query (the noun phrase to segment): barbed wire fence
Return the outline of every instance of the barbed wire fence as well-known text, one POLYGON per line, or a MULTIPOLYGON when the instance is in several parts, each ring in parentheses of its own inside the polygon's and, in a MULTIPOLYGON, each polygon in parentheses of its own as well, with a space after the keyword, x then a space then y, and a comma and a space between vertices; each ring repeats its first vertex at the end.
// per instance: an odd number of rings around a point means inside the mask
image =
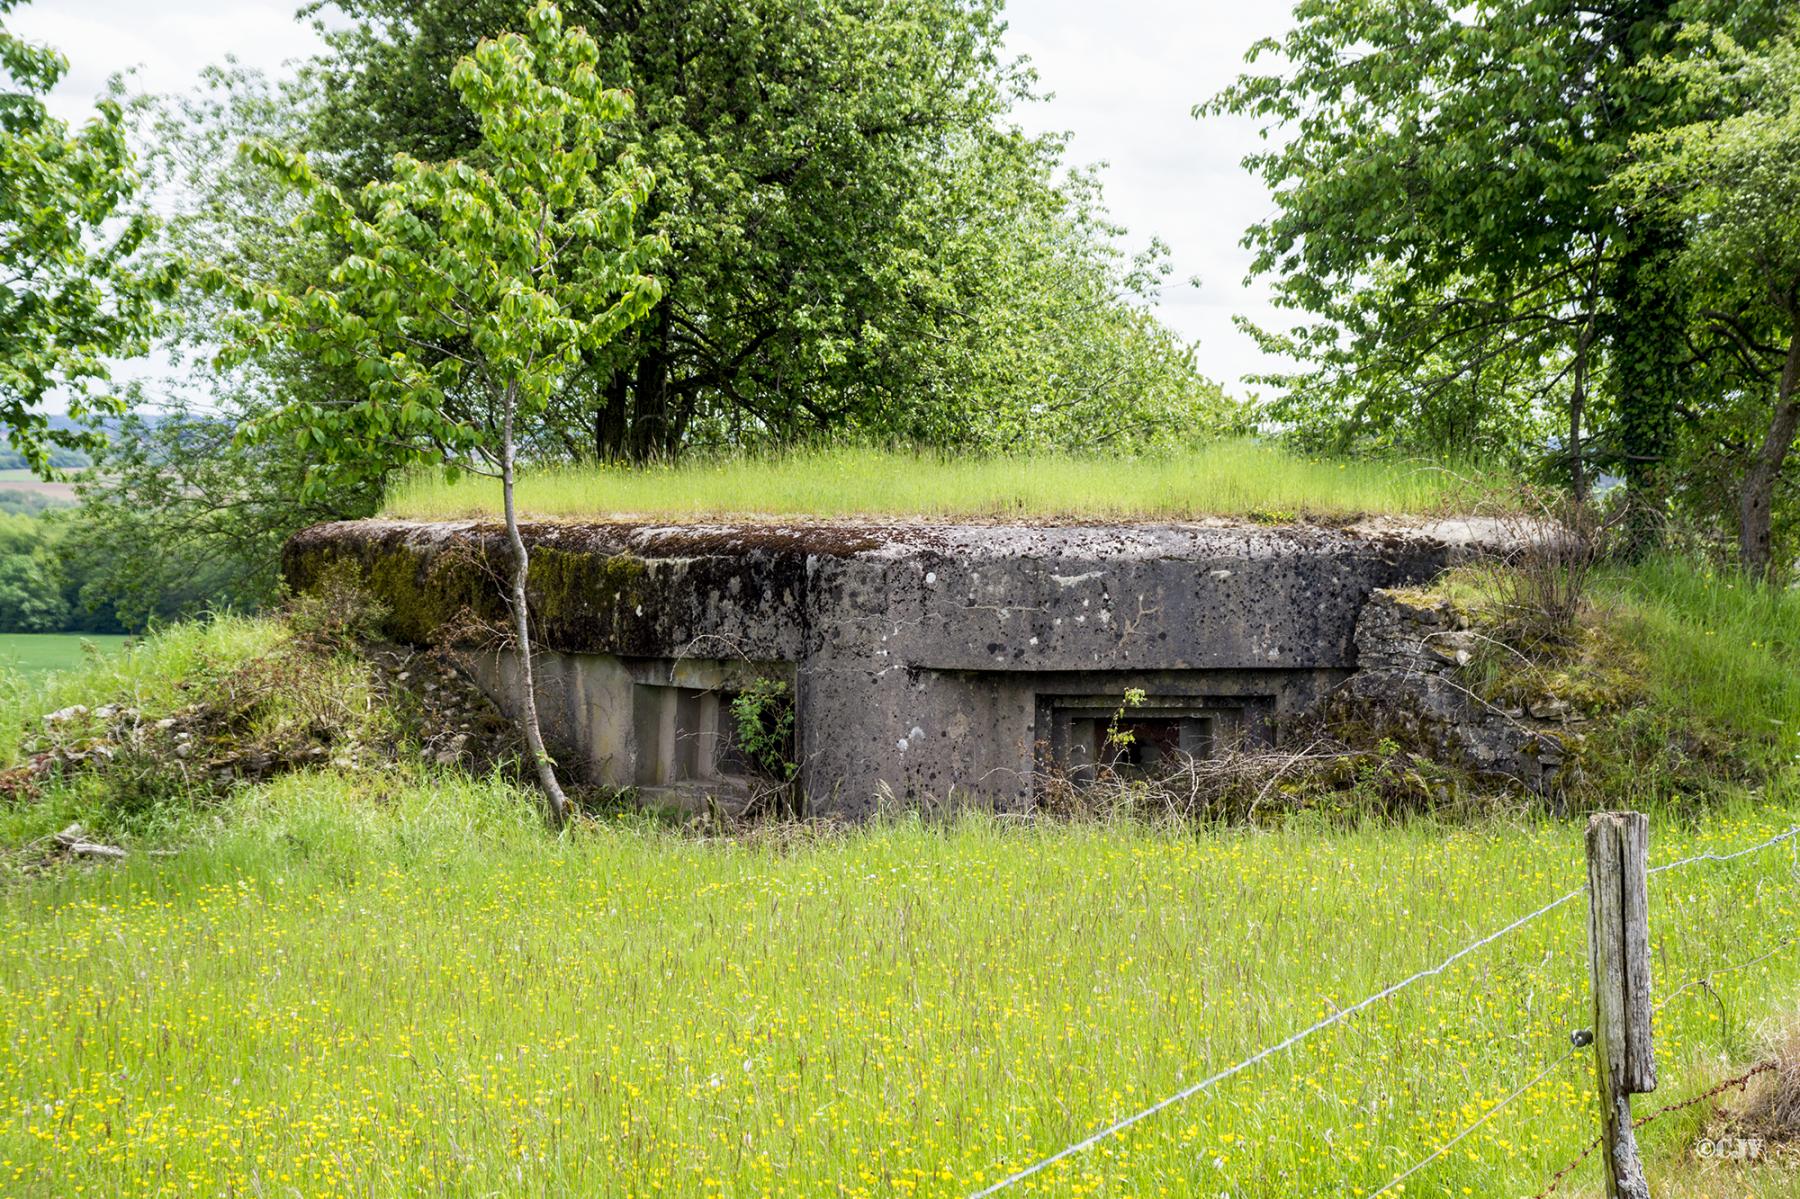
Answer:
MULTIPOLYGON (((1456 963, 1566 905, 1588 891, 1584 883, 1507 924, 1468 943, 1438 962, 1327 1016, 1163 1098, 1005 1176, 968 1196, 977 1199, 997 1195, 1065 1160, 1081 1154, 1158 1113, 1207 1092, 1219 1084, 1422 981, 1442 975, 1456 963)), ((1586 1048, 1588 1043, 1576 1038, 1569 1048, 1430 1152, 1368 1195, 1370 1199, 1393 1193, 1410 1178, 1436 1162, 1522 1096, 1530 1092, 1586 1048)), ((1653 877, 1700 863, 1728 862, 1751 856, 1800 837, 1800 824, 1757 843, 1728 853, 1701 852, 1648 869, 1644 874, 1653 877)), ((1758 956, 1714 969, 1686 981, 1652 1005, 1656 1013, 1680 995, 1695 988, 1709 988, 1711 979, 1764 962, 1800 942, 1800 932, 1793 932, 1758 956)), ((1672 1103, 1632 1122, 1638 1128, 1674 1111, 1683 1110, 1776 1068, 1776 1063, 1765 1061, 1688 1099, 1672 1103)), ((1557 1172, 1535 1199, 1544 1199, 1602 1143, 1597 1137, 1576 1159, 1557 1172)))

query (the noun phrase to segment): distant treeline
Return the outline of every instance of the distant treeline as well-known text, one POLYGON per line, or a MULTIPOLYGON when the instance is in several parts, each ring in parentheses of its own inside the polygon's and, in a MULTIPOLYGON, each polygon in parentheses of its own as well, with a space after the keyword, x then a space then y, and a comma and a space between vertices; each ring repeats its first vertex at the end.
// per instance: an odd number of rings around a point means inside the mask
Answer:
MULTIPOLYGON (((50 450, 51 465, 57 469, 82 469, 91 465, 91 457, 83 451, 60 448, 50 450)), ((0 444, 0 471, 7 471, 27 469, 29 465, 23 455, 0 444)), ((0 503, 5 498, 0 495, 0 503)))
MULTIPOLYGON (((0 633, 69 631, 105 633, 131 631, 111 596, 90 585, 95 582, 87 560, 79 551, 79 539, 71 537, 79 510, 65 505, 36 513, 10 512, 0 505, 0 633)), ((0 491, 0 502, 11 497, 0 491)))

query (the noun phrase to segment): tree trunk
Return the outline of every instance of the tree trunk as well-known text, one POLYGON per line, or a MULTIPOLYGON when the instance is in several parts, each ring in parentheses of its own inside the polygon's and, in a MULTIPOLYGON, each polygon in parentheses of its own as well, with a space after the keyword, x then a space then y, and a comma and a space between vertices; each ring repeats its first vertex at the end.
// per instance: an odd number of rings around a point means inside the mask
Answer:
POLYGON ((1775 582, 1776 564, 1772 556, 1772 512, 1774 491, 1800 423, 1800 315, 1790 335, 1790 346, 1778 388, 1777 402, 1765 439, 1745 479, 1740 499, 1740 565, 1753 579, 1775 582))
POLYGON ((1574 366, 1570 399, 1569 422, 1570 486, 1574 504, 1578 507, 1585 503, 1588 491, 1584 464, 1583 429, 1589 354, 1592 335, 1591 321, 1583 330, 1579 338, 1574 366))
POLYGON ((617 369, 608 381, 605 389, 603 405, 596 410, 594 418, 594 451, 596 460, 602 463, 617 462, 625 457, 627 432, 630 426, 630 374, 623 369, 617 369))
POLYGON ((668 413, 670 361, 668 346, 671 328, 666 301, 658 310, 654 325, 647 331, 634 382, 634 412, 628 439, 630 460, 636 463, 644 463, 659 455, 666 440, 669 421, 668 413))
POLYGON ((1612 282, 1614 318, 1611 334, 1622 468, 1627 482, 1629 504, 1625 550, 1634 557, 1650 552, 1662 543, 1661 512, 1666 499, 1662 467, 1675 442, 1684 334, 1684 306, 1673 284, 1675 259, 1681 242, 1674 230, 1652 226, 1633 230, 1612 282))
POLYGON ((505 522, 513 559, 510 604, 512 610, 518 672, 520 722, 545 798, 547 816, 554 827, 567 821, 569 804, 555 774, 554 764, 544 745, 536 706, 527 597, 529 557, 519 529, 514 494, 516 388, 509 386, 505 395, 502 454, 502 481, 505 522))

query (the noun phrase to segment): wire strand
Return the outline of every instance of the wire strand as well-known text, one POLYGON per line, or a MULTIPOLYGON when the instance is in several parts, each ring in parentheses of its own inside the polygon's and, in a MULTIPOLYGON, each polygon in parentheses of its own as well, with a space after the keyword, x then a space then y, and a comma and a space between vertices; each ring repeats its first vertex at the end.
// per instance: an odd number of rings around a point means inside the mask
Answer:
POLYGON ((1455 1136, 1373 1193, 1370 1199, 1386 1194, 1417 1172, 1440 1158, 1518 1098, 1542 1082, 1578 1052, 1580 1048, 1571 1048, 1548 1064, 1536 1075, 1497 1103, 1455 1136))
MULTIPOLYGON (((1442 1156, 1511 1103, 1542 1081, 1582 1048, 1578 1045, 1555 1059, 1534 1077, 1507 1096, 1448 1141, 1370 1195, 1369 1199, 1376 1199, 1442 1156)), ((1652 1010, 1658 1012, 1667 1004, 1693 987, 1707 983, 1714 977, 1757 964, 1774 956, 1800 940, 1800 933, 1784 938, 1772 948, 1755 957, 1711 970, 1689 980, 1654 1004, 1652 1010)), ((1579 1159, 1558 1173, 1558 1178, 1579 1163, 1579 1159)))
MULTIPOLYGON (((1586 891, 1585 883, 1505 926, 1464 946, 1434 967, 1426 968, 1265 1048, 1204 1079, 1102 1129, 971 1194, 968 1199, 984 1199, 1033 1176, 1057 1162, 1080 1153, 1168 1107, 1197 1095, 1245 1070, 1421 980, 1439 975, 1462 958, 1560 907, 1586 891)), ((1696 854, 1647 870, 1647 875, 1654 875, 1703 861, 1724 862, 1747 856, 1800 835, 1800 824, 1757 844, 1725 854, 1707 853, 1696 854)), ((1434 1154, 1408 1170, 1408 1174, 1428 1164, 1483 1123, 1497 1111, 1573 1055, 1573 1049, 1434 1154)), ((1374 1194, 1379 1195, 1408 1175, 1402 1175, 1374 1194)))
POLYGON ((1800 834, 1800 825, 1796 825, 1783 832, 1755 845, 1726 854, 1704 853, 1693 855, 1646 870, 1647 875, 1655 875, 1702 861, 1723 862, 1746 856, 1791 839, 1800 834))
POLYGON ((1341 1009, 1307 1027, 1172 1095, 1004 1178, 971 1195, 969 1199, 983 1199, 1034 1175, 1053 1164, 1083 1151, 1172 1105, 1186 1100, 1333 1025, 1421 980, 1439 975, 1461 959, 1538 918, 1555 910, 1584 892, 1586 886, 1576 888, 1513 922, 1466 945, 1433 967, 1426 968, 1346 1008, 1341 1009))

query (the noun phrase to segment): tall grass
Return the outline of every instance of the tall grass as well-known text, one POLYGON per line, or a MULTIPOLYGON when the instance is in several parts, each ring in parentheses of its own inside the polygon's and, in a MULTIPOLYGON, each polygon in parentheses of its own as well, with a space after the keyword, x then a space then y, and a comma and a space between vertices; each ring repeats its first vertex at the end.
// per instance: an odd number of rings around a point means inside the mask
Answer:
MULTIPOLYGON (((526 797, 494 782, 301 775, 244 794, 220 833, 174 857, 0 892, 0 1190, 10 1195, 242 1194, 363 1195, 960 1196, 1424 966, 1581 881, 1580 830, 1567 826, 1186 832, 1132 824, 1009 826, 973 816, 944 826, 905 820, 800 840, 697 841, 631 821, 548 839, 526 797)), ((1574 903, 1413 989, 1033 1180, 1024 1195, 1366 1195, 1560 1055, 1587 1017, 1583 914, 1574 903)), ((1782 853, 1661 877, 1652 889, 1659 989, 1765 952, 1793 926, 1800 888, 1782 853)), ((1596 1126, 1586 1059, 1571 1059, 1415 1183, 1414 1194, 1529 1194, 1579 1151, 1596 1126)), ((1691 1094, 1716 1058, 1752 1055, 1751 1022, 1794 996, 1800 953, 1791 949, 1683 994, 1658 1016, 1663 1097, 1691 1094)), ((1654 834, 1654 859, 1752 843, 1796 814, 1739 810, 1654 834)), ((1652 1153, 1677 1149, 1655 1125, 1645 1132, 1652 1153)))
POLYGON ((1623 631, 1641 650, 1656 704, 1667 712, 1722 731, 1747 748, 1762 748, 1783 764, 1800 763, 1800 592, 1750 584, 1741 575, 1679 558, 1658 558, 1607 573, 1599 582, 1600 594, 1618 602, 1623 631))
POLYGON ((207 622, 189 622, 169 626, 119 652, 97 656, 76 668, 32 676, 0 670, 0 769, 17 761, 22 732, 46 713, 77 704, 92 707, 112 703, 127 704, 147 713, 164 713, 201 697, 193 689, 276 646, 288 636, 285 626, 274 620, 223 614, 207 622))
MULTIPOLYGON (((1457 474, 1420 461, 1308 459, 1260 442, 1231 441, 1158 456, 1125 458, 1058 456, 964 458, 868 449, 799 450, 785 455, 691 460, 678 465, 643 468, 582 468, 529 474, 518 485, 522 510, 541 519, 638 514, 692 519, 711 516, 1150 517, 1260 516, 1266 519, 1439 512, 1455 506, 1464 488, 1457 474)), ((391 515, 435 519, 494 516, 501 508, 497 482, 465 476, 452 484, 434 475, 413 478, 396 489, 386 505, 391 515)))

